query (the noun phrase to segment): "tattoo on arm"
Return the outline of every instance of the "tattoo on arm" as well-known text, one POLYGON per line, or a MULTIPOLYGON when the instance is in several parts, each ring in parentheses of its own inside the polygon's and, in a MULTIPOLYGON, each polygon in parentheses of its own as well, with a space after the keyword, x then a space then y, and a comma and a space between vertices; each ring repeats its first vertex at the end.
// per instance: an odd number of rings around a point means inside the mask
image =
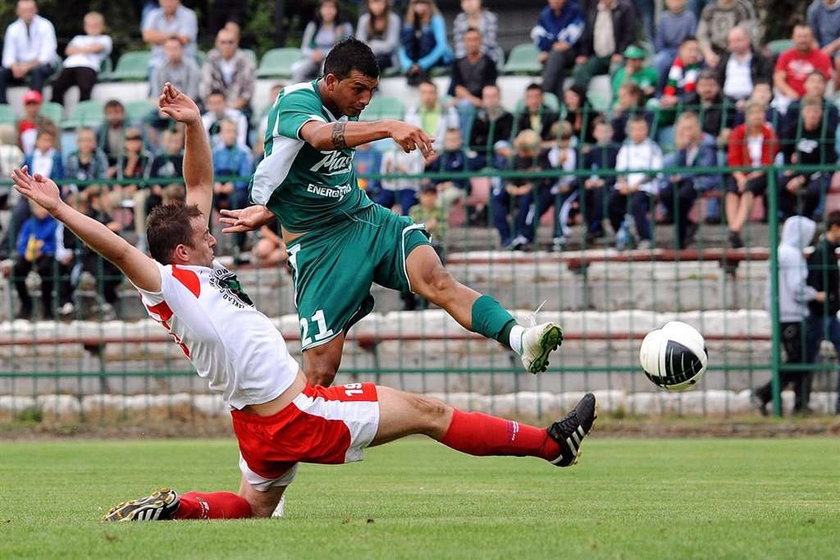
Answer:
POLYGON ((346 122, 336 122, 332 128, 332 139, 333 147, 338 150, 343 149, 348 147, 345 140, 345 132, 346 122))

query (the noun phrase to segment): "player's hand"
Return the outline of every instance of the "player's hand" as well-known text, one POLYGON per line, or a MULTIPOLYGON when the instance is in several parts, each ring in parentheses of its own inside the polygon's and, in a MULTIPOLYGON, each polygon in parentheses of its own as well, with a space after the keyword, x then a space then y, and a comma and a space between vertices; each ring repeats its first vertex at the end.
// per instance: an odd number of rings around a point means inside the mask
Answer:
POLYGON ((55 182, 39 174, 31 175, 27 166, 18 169, 14 169, 11 176, 14 182, 16 190, 28 199, 38 204, 52 214, 63 204, 58 187, 55 182))
POLYGON ((255 205, 240 209, 235 210, 223 209, 220 210, 220 222, 226 226, 222 229, 223 233, 239 233, 259 230, 263 226, 267 225, 274 219, 274 215, 265 206, 259 205, 255 205))
POLYGON ((400 121, 393 121, 388 123, 389 132, 391 137, 407 153, 411 152, 415 149, 419 149, 424 157, 428 157, 434 153, 433 144, 433 140, 419 127, 400 121))
POLYGON ((170 83, 168 81, 164 86, 158 101, 158 106, 160 114, 171 118, 179 122, 188 124, 201 123, 201 115, 198 107, 193 100, 170 83))

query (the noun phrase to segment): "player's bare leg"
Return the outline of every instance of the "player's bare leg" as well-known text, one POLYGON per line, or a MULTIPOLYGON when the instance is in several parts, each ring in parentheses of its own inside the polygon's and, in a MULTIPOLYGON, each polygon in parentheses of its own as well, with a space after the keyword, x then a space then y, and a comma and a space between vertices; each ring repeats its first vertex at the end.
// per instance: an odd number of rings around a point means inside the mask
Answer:
POLYGON ((431 246, 421 245, 414 249, 406 258, 406 267, 412 290, 445 310, 464 328, 496 340, 519 354, 526 369, 532 373, 538 373, 547 369, 549 354, 562 343, 562 331, 559 325, 551 322, 525 327, 518 325, 512 315, 490 296, 483 295, 455 280, 442 264, 437 254, 431 246))
POLYGON ((548 428, 539 428, 476 412, 470 413, 459 410, 439 400, 403 392, 387 387, 377 386, 380 416, 378 432, 370 446, 376 446, 413 434, 424 434, 456 450, 477 456, 498 455, 540 457, 558 466, 570 466, 576 462, 583 438, 589 433, 596 418, 595 397, 591 394, 585 395, 572 411, 548 428))
POLYGON ((285 491, 286 487, 284 486, 273 488, 266 491, 261 491, 254 488, 242 477, 240 484, 239 495, 247 501, 251 506, 252 517, 264 518, 271 517, 278 505, 285 491))
POLYGON ((344 334, 340 334, 327 343, 307 349, 303 353, 303 370, 307 380, 311 385, 330 386, 334 379, 340 365, 342 358, 342 353, 345 340, 344 334))

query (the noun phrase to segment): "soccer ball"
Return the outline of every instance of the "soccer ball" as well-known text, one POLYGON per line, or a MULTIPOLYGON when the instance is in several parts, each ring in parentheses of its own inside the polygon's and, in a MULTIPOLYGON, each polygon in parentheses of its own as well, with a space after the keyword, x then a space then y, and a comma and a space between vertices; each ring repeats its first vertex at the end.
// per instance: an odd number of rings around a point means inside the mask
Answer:
POLYGON ((647 377, 656 385, 670 391, 682 391, 690 388, 698 382, 706 370, 708 357, 703 336, 691 325, 678 321, 670 321, 661 327, 648 333, 642 343, 640 351, 640 363, 647 377))

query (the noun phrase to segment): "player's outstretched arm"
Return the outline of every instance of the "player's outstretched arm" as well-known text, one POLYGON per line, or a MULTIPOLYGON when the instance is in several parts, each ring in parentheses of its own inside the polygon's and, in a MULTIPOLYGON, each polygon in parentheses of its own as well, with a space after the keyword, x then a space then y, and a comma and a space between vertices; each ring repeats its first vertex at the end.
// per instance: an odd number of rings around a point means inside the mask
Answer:
POLYGON ((315 120, 309 120, 300 130, 300 137, 318 150, 334 150, 355 147, 370 142, 386 138, 392 138, 407 153, 419 148, 425 157, 434 153, 433 147, 433 140, 419 127, 398 120, 386 120, 367 122, 350 122, 342 121, 330 123, 325 123, 315 120))
POLYGON ((161 278, 159 270, 155 262, 112 231, 105 225, 79 212, 61 200, 58 187, 55 183, 39 174, 32 176, 27 167, 13 170, 12 176, 16 190, 28 199, 40 205, 56 219, 61 222, 88 246, 118 267, 138 288, 151 292, 159 292, 161 287, 161 278))
POLYGON ((195 102, 185 94, 168 82, 164 86, 158 101, 159 112, 179 122, 184 123, 186 127, 185 148, 183 162, 183 171, 187 194, 187 204, 196 204, 208 220, 211 214, 213 194, 213 173, 212 154, 208 137, 203 125, 200 112, 195 102))

